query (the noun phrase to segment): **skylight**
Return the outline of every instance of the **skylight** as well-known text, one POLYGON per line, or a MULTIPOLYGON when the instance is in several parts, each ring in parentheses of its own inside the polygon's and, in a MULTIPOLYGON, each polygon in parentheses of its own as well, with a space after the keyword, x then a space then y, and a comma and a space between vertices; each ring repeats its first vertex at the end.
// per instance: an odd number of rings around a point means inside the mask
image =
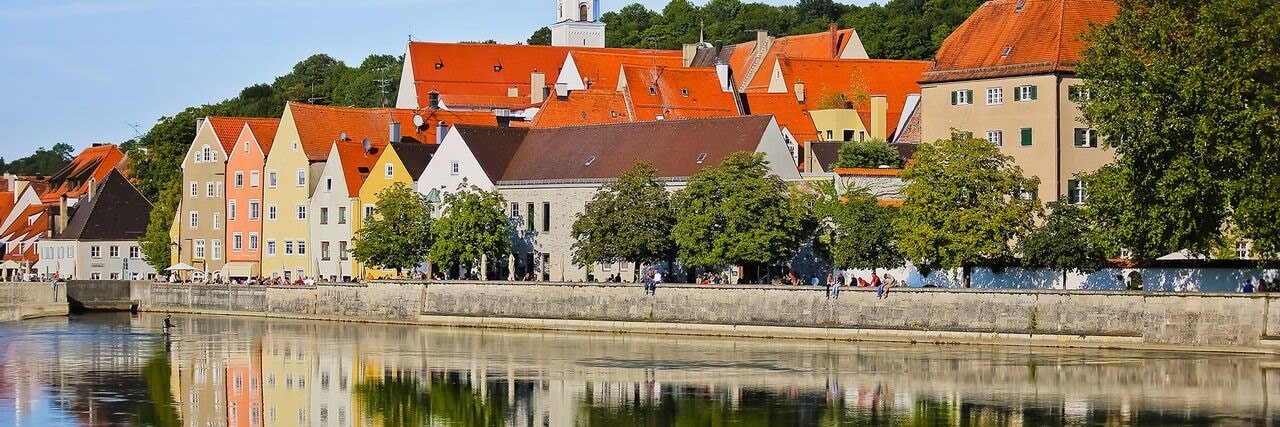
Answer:
POLYGON ((1002 57, 1006 57, 1011 53, 1012 47, 1013 46, 1006 46, 1003 50, 1001 54, 1002 57))
POLYGON ((589 156, 586 160, 584 165, 586 166, 590 166, 597 158, 596 156, 589 156))
POLYGON ((704 163, 707 157, 707 153, 700 153, 698 157, 697 158, 697 163, 700 164, 704 163))

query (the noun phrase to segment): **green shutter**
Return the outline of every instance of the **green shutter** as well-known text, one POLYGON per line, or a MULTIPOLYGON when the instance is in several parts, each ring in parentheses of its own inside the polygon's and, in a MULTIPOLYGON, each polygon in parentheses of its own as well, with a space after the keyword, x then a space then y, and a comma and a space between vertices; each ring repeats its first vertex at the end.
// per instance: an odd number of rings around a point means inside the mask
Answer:
POLYGON ((951 105, 953 105, 954 106, 958 104, 958 91, 952 91, 951 94, 951 105))
POLYGON ((1032 128, 1021 128, 1021 146, 1032 146, 1032 128))
POLYGON ((1069 88, 1069 95, 1068 97, 1070 101, 1079 101, 1079 85, 1070 85, 1069 88))
POLYGON ((1037 94, 1037 86, 1032 85, 1034 86, 1030 86, 1030 100, 1034 100, 1038 99, 1037 94))
POLYGON ((1086 135, 1085 129, 1081 128, 1074 128, 1074 147, 1081 147, 1085 146, 1085 133, 1086 135))
POLYGON ((1093 131, 1089 133, 1089 146, 1092 147, 1098 147, 1098 140, 1097 131, 1093 131))
POLYGON ((1079 204, 1081 200, 1078 200, 1078 194, 1079 180, 1068 180, 1068 202, 1071 204, 1079 204))
POLYGON ((967 95, 967 100, 969 104, 974 104, 974 95, 972 90, 968 90, 966 91, 967 95))
POLYGON ((1014 100, 1015 102, 1020 101, 1022 100, 1021 96, 1021 92, 1018 87, 1015 87, 1014 94, 1014 100))

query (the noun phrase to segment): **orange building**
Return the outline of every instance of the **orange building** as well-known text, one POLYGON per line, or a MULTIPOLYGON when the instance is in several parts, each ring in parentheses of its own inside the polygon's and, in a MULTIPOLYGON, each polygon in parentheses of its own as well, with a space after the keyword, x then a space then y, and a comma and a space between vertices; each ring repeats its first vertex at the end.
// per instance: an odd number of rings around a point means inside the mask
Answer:
POLYGON ((233 147, 228 154, 225 179, 226 199, 226 223, 227 261, 223 275, 230 279, 245 279, 260 275, 262 219, 263 211, 263 170, 266 159, 266 153, 270 150, 279 126, 279 119, 246 119, 233 147))

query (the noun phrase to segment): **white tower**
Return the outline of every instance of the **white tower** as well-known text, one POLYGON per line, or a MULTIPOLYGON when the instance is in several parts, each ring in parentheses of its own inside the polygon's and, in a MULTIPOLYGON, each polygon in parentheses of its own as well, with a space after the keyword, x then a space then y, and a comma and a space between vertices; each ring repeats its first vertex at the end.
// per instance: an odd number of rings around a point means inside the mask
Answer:
POLYGON ((599 0, 557 0, 557 22, 550 27, 552 32, 551 42, 553 46, 605 47, 605 24, 600 21, 599 0))

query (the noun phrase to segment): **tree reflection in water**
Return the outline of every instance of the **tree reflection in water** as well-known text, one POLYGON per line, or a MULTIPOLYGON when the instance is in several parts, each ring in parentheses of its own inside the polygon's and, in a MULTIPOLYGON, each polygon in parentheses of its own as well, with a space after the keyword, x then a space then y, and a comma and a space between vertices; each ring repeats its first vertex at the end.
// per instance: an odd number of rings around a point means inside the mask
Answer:
POLYGON ((406 426, 443 424, 462 426, 504 426, 510 415, 502 384, 495 382, 491 386, 497 393, 483 394, 464 380, 463 374, 457 373, 442 374, 436 373, 429 375, 425 385, 413 375, 402 372, 395 375, 373 378, 356 386, 355 391, 358 399, 365 404, 370 414, 376 414, 373 421, 379 421, 386 426, 406 426))
POLYGON ((148 404, 139 405, 137 415, 134 424, 164 427, 168 426, 179 427, 183 425, 181 418, 175 404, 175 400, 172 394, 170 380, 172 372, 168 353, 164 351, 156 351, 148 360, 141 371, 150 398, 148 404))

